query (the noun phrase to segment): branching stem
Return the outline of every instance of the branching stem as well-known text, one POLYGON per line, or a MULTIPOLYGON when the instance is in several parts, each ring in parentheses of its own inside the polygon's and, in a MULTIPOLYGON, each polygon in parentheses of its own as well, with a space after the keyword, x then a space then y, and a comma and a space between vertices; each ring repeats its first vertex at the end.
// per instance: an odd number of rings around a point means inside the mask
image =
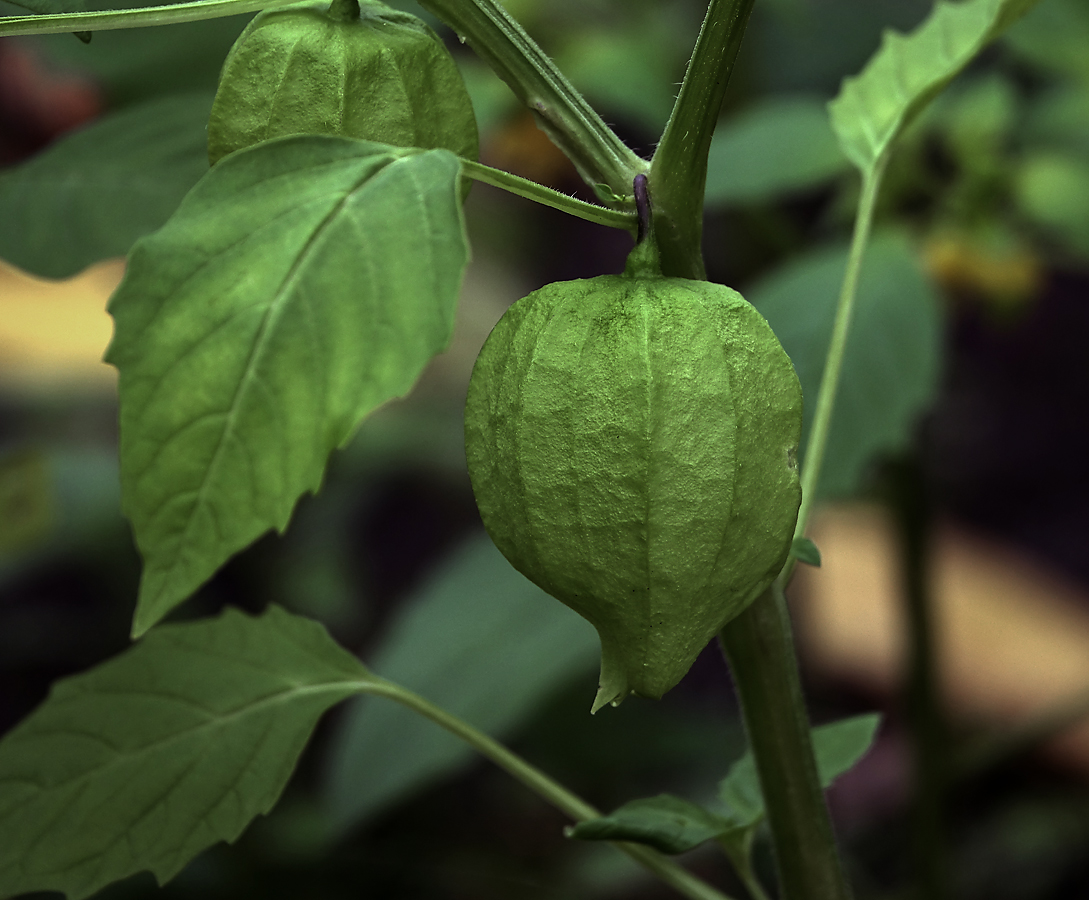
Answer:
POLYGON ((614 196, 628 196, 634 176, 649 165, 625 145, 510 14, 495 0, 420 0, 420 5, 447 23, 504 80, 526 107, 534 113, 540 126, 573 163, 590 186, 605 185, 614 196))

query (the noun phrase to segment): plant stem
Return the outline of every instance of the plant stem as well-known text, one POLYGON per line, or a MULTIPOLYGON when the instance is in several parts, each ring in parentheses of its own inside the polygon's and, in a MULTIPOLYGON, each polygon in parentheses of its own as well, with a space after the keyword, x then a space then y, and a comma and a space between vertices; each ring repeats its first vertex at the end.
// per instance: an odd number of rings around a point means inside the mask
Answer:
POLYGON ((632 212, 610 209, 580 200, 528 179, 466 159, 460 159, 463 173, 477 181, 496 187, 597 224, 629 231, 634 235, 638 227, 637 216, 632 212))
POLYGON ((719 637, 735 680, 749 743, 755 759, 773 841, 779 876, 779 894, 782 900, 849 900, 850 894, 839 861, 830 819, 819 783, 793 643, 789 616, 781 589, 775 583, 745 610, 722 629, 719 637))
POLYGON ((921 474, 914 459, 886 466, 889 493, 898 523, 903 553, 903 577, 908 629, 909 653, 906 705, 913 747, 915 787, 912 812, 914 865, 917 896, 923 900, 944 900, 949 894, 944 813, 949 747, 941 700, 935 653, 934 624, 927 580, 928 564, 927 541, 930 517, 921 474))
POLYGON ((650 189, 655 206, 655 225, 664 274, 697 279, 706 278, 701 249, 703 205, 709 148, 727 86, 754 0, 711 0, 674 107, 651 164, 650 189))
POLYGON ((556 145, 570 158, 589 186, 606 185, 611 193, 621 197, 630 197, 633 176, 646 170, 648 164, 622 142, 508 12, 494 0, 420 0, 420 5, 447 23, 511 88, 517 96, 536 116, 539 125, 556 145))
POLYGON ((102 31, 176 24, 248 13, 291 5, 299 0, 197 0, 199 1, 160 6, 104 11, 93 11, 47 15, 19 15, 0 18, 0 36, 62 33, 76 31, 102 31))
POLYGON ((755 828, 750 828, 741 847, 729 840, 720 840, 719 842, 734 868, 737 875, 749 893, 752 900, 770 900, 763 887, 752 868, 752 844, 755 833, 755 828))
MULTIPOLYGON (((864 253, 868 242, 881 181, 888 155, 883 153, 872 167, 864 172, 862 185, 845 274, 839 298, 831 337, 805 453, 801 480, 802 496, 794 537, 803 537, 816 495, 836 399, 855 302, 864 253)), ((781 588, 788 584, 796 562, 792 555, 777 579, 781 588)))
MULTIPOLYGON (((360 693, 387 697, 426 717, 464 741, 520 782, 576 821, 582 821, 600 816, 599 811, 501 744, 479 730, 420 696, 392 682, 376 678, 358 683, 360 693)), ((613 842, 613 846, 633 859, 690 900, 733 900, 653 849, 637 844, 613 842)))

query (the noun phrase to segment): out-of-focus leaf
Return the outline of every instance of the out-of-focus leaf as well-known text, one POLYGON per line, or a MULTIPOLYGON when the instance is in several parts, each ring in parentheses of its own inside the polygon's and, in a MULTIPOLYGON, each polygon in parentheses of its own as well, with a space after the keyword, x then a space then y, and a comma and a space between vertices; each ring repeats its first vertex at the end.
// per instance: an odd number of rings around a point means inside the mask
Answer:
POLYGON ((1078 253, 1089 255, 1089 160, 1063 153, 1038 153, 1029 156, 1021 163, 1015 184, 1015 196, 1023 212, 1078 253))
POLYGON ((730 821, 707 811, 698 805, 669 794, 662 794, 655 797, 638 799, 625 804, 606 816, 581 822, 567 829, 567 836, 583 840, 625 841, 646 844, 666 854, 681 854, 736 827, 730 821))
POLYGON ((675 96, 672 86, 679 74, 672 69, 674 61, 669 53, 671 43, 659 28, 653 31, 643 26, 625 29, 583 30, 573 33, 557 57, 558 64, 575 85, 609 116, 620 116, 647 129, 648 134, 660 135, 669 116, 675 96))
MULTIPOLYGON (((879 714, 866 714, 813 728, 811 734, 821 788, 828 788, 834 780, 854 766, 870 747, 876 734, 880 721, 879 714)), ((729 811, 727 816, 739 826, 755 825, 764 816, 764 805, 754 758, 749 751, 733 765, 725 779, 720 783, 719 794, 729 811)))
POLYGON ((1045 0, 1008 31, 1004 38, 1004 43, 1017 54, 1035 65, 1050 71, 1073 75, 1089 81, 1089 54, 1085 51, 1089 43, 1089 6, 1082 0, 1045 0))
POLYGON ((1032 7, 1039 0, 967 0, 957 3, 938 0, 931 15, 908 36, 886 30, 880 48, 858 76, 845 79, 839 94, 829 105, 834 130, 845 153, 860 170, 867 171, 888 151, 896 137, 911 121, 971 60, 980 50, 1032 7))
POLYGON ((883 30, 889 26, 906 31, 919 23, 932 7, 931 0, 771 0, 761 0, 755 4, 747 31, 741 60, 745 74, 775 92, 814 91, 833 94, 843 77, 859 70, 869 57, 883 30))
MULTIPOLYGON (((585 621, 517 573, 485 536, 472 539, 407 603, 371 660, 374 671, 416 692, 495 737, 509 736, 565 681, 585 673, 588 683, 600 652, 596 632, 585 621)), ((333 741, 323 792, 325 804, 337 828, 345 829, 466 763, 474 755, 466 746, 430 722, 396 704, 377 698, 362 698, 350 706, 333 741)))
POLYGON ((1089 158, 1089 78, 1081 85, 1067 84, 1053 88, 1035 99, 1028 109, 1027 121, 1019 136, 1026 145, 1033 147, 1068 150, 1089 158))
POLYGON ((100 260, 127 254, 134 241, 164 224, 188 191, 208 169, 206 127, 212 96, 201 93, 162 98, 112 114, 62 138, 26 163, 0 173, 0 257, 28 271, 51 278, 67 277, 100 260))
MULTIPOLYGON (((97 31, 89 44, 82 44, 67 34, 27 37, 26 43, 59 67, 87 74, 103 89, 112 108, 179 92, 215 91, 223 62, 231 46, 251 18, 252 13, 163 26, 97 31)), ((36 3, 55 4, 58 12, 88 8, 96 10, 135 8, 162 5, 170 0, 90 0, 30 0, 36 3)))
POLYGON ((993 73, 972 80, 962 86, 956 85, 935 102, 932 121, 957 151, 959 164, 970 167, 980 156, 995 156, 1005 153, 1005 140, 1017 120, 1018 106, 1017 90, 1008 77, 999 73, 993 73))
POLYGON ((50 530, 54 513, 54 497, 46 459, 42 453, 30 449, 0 456, 0 560, 42 540, 50 530))
POLYGON ((705 199, 708 206, 754 202, 820 186, 850 168, 850 164, 840 149, 830 125, 825 104, 817 98, 802 96, 779 96, 761 101, 719 125, 715 133, 710 149, 705 199))
POLYGON ((446 150, 414 152, 331 136, 302 136, 261 143, 224 159, 201 180, 162 229, 136 243, 127 271, 109 306, 116 328, 106 359, 119 369, 122 499, 145 563, 132 631, 138 636, 203 584, 226 559, 272 528, 284 529, 299 495, 318 489, 328 457, 376 407, 409 391, 427 362, 448 344, 468 251, 457 189, 458 159, 446 150))
POLYGON ((84 11, 88 8, 85 0, 6 0, 6 3, 17 8, 39 14, 59 14, 84 11))
POLYGON ((59 890, 76 900, 130 874, 149 869, 162 884, 176 874, 191 858, 216 841, 234 841, 256 815, 268 812, 278 799, 319 717, 331 706, 357 692, 370 673, 315 623, 273 607, 257 619, 231 609, 215 619, 160 628, 134 647, 90 671, 57 683, 46 702, 0 741, 0 897, 42 890, 59 890))
MULTIPOLYGON (((917 415, 928 405, 937 383, 941 340, 941 326, 937 297, 905 239, 894 234, 878 234, 864 258, 856 306, 819 487, 821 495, 847 495, 857 490, 865 465, 877 451, 895 451, 909 441, 917 415)), ((838 296, 846 265, 847 247, 839 246, 809 252, 792 260, 751 287, 744 294, 768 320, 796 367, 804 391, 806 432, 811 421, 832 329, 838 296)))

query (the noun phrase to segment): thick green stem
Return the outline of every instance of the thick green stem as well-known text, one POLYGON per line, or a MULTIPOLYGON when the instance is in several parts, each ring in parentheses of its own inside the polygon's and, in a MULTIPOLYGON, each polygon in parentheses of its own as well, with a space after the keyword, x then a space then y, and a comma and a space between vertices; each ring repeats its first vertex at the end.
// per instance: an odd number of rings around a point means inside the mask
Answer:
POLYGON ((505 190, 522 197, 568 213, 582 219, 606 226, 629 231, 634 236, 638 228, 638 221, 635 213, 611 209, 586 202, 562 193, 525 178, 469 160, 461 159, 462 172, 473 179, 505 190))
POLYGON ((709 148, 728 83, 754 0, 711 0, 675 105, 651 164, 650 191, 655 209, 655 226, 664 275, 696 279, 706 278, 701 249, 703 206, 709 148))
MULTIPOLYGON (((426 717, 464 741, 524 785, 577 822, 601 816, 596 809, 501 744, 462 720, 416 694, 394 683, 378 679, 359 682, 360 693, 387 697, 426 717)), ((653 849, 641 845, 617 842, 613 845, 690 900, 733 900, 728 896, 715 889, 653 849)))
POLYGON ((581 175, 591 186, 604 185, 616 196, 629 197, 634 176, 646 170, 648 164, 622 142, 508 12, 494 0, 420 0, 421 5, 448 24, 511 88, 518 97, 536 116, 540 126, 575 165, 581 175))
POLYGON ((831 822, 818 779, 807 716, 803 699, 788 612, 782 592, 775 584, 721 630, 720 641, 734 677, 750 747, 754 755, 770 827, 779 876, 779 894, 782 900, 849 900, 850 894, 838 857, 831 822))
POLYGON ((248 13, 291 5, 299 0, 196 0, 198 1, 161 6, 104 11, 94 11, 48 15, 20 15, 0 18, 0 36, 62 33, 76 31, 102 31, 176 24, 248 13))
MULTIPOLYGON (((794 538, 804 536, 810 513, 815 499, 835 405, 864 255, 871 231, 876 203, 887 158, 885 154, 864 174, 847 264, 839 298, 831 337, 805 453, 801 480, 802 498, 794 538)), ((780 586, 788 585, 796 560, 791 556, 777 580, 780 586)))

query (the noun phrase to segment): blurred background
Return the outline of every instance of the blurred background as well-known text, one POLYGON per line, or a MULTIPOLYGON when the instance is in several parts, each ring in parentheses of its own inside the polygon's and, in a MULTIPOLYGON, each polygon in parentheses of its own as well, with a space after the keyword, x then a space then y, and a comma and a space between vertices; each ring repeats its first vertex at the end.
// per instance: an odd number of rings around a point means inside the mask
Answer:
MULTIPOLYGON (((1089 712, 1089 484, 1086 472, 1089 308, 1089 7, 1081 0, 1046 0, 969 68, 907 134, 889 170, 862 286, 813 534, 824 565, 801 572, 790 589, 812 717, 818 723, 877 708, 885 717, 875 748, 828 795, 858 899, 1072 900, 1089 896, 1089 728, 1078 725, 1089 712)), ((658 703, 634 699, 590 718, 599 654, 593 629, 512 571, 482 532, 465 472, 460 413, 475 352, 507 305, 546 282, 620 271, 630 239, 476 184, 465 207, 473 251, 453 346, 430 366, 411 396, 383 407, 333 459, 321 494, 301 500, 287 534, 267 536, 228 564, 175 618, 209 615, 228 603, 256 611, 271 601, 316 618, 378 673, 402 682, 501 738, 601 809, 665 790, 705 802, 745 744, 726 667, 712 645, 680 686, 658 703)), ((86 669, 126 647, 140 566, 118 498, 115 373, 100 361, 112 329, 104 308, 133 240, 159 226, 206 169, 204 126, 222 60, 247 17, 96 35, 88 46, 69 35, 0 40, 0 732, 30 713, 54 679, 86 669)), ((383 701, 355 701, 325 717, 279 807, 232 846, 207 851, 159 894, 149 875, 106 889, 108 898, 536 898, 652 900, 672 895, 608 847, 565 840, 563 817, 436 729, 383 701)), ((740 289, 769 319, 797 366, 808 402, 816 395, 859 184, 830 132, 823 105, 877 48, 883 28, 911 29, 930 9, 924 0, 759 0, 712 147, 704 246, 710 277, 740 289)), ((703 12, 698 0, 509 0, 506 5, 630 144, 649 155, 667 117, 703 12)), ((467 48, 449 40, 475 100, 485 162, 590 199, 568 163, 467 48)), ((742 898, 724 861, 706 847, 684 859, 701 875, 742 898)), ((766 840, 757 849, 762 873, 772 872, 766 840)))

